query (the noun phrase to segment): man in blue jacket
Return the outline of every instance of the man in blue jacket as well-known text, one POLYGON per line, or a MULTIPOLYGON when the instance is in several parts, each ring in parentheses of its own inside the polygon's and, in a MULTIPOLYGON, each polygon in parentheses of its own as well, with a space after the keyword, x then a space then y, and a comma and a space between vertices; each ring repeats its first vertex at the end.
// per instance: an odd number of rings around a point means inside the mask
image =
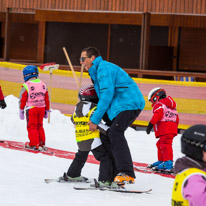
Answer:
POLYGON ((96 110, 91 118, 89 123, 91 132, 92 131, 96 130, 98 125, 105 114, 107 114, 110 121, 110 125, 109 136, 111 143, 112 152, 114 157, 118 172, 118 173, 114 180, 117 184, 134 183, 135 176, 134 171, 133 164, 129 148, 126 140, 124 134, 125 130, 129 127, 138 116, 143 109, 145 105, 145 101, 143 96, 137 85, 127 73, 123 69, 116 65, 106 61, 104 61, 100 55, 100 52, 94 47, 89 47, 82 50, 81 55, 80 62, 88 72, 94 84, 95 89, 99 99, 96 110))

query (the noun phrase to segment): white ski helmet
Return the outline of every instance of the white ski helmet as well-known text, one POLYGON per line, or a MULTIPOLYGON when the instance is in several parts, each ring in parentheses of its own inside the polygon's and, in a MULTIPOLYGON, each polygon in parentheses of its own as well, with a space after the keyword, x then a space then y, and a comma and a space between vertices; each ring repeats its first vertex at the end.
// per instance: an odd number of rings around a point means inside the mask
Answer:
POLYGON ((166 91, 164 89, 160 88, 155 88, 151 90, 148 95, 148 100, 153 103, 157 102, 160 98, 165 98, 166 96, 166 91))

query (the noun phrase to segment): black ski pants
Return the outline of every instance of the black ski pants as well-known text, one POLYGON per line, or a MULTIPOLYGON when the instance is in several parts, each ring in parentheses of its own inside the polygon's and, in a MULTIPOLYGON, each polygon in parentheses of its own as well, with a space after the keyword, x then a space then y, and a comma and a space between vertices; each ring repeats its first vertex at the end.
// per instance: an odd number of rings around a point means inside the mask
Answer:
POLYGON ((100 132, 100 137, 103 145, 105 149, 109 154, 112 162, 112 170, 113 178, 111 179, 115 180, 114 179, 118 173, 117 168, 114 157, 112 151, 111 142, 109 136, 105 135, 101 133, 100 132))
POLYGON ((125 130, 128 128, 139 115, 141 111, 142 110, 129 110, 121 112, 117 115, 115 119, 112 120, 112 123, 108 134, 111 142, 112 151, 113 155, 117 168, 118 173, 122 172, 132 177, 136 177, 135 176, 131 154, 129 149, 128 144, 124 135, 125 130))
MULTIPOLYGON (((100 161, 99 174, 98 180, 101 181, 113 181, 114 178, 113 173, 113 169, 112 160, 110 156, 109 152, 106 151, 103 145, 100 145, 100 146, 90 151, 93 153, 93 154, 96 160, 100 161)), ((82 151, 78 150, 73 161, 70 166, 67 172, 67 175, 71 177, 77 177, 81 175, 82 168, 83 168, 85 164, 88 157, 89 151, 82 151)))

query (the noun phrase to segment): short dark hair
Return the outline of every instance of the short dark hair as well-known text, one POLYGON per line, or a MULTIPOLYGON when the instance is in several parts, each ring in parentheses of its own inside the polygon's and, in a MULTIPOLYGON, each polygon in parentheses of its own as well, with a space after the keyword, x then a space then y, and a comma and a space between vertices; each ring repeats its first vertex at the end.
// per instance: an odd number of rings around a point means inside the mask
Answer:
POLYGON ((82 52, 86 52, 88 57, 90 57, 88 58, 92 57, 94 54, 95 58, 101 55, 100 54, 100 53, 98 49, 94 47, 88 47, 84 49, 83 48, 82 52))

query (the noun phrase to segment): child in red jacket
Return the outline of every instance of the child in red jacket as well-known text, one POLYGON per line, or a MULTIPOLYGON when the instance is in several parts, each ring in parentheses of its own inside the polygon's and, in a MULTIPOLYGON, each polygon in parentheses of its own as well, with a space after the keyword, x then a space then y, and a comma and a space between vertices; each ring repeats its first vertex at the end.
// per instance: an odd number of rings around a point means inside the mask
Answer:
POLYGON ((38 69, 36 66, 31 65, 27 66, 23 69, 23 74, 25 83, 23 85, 20 94, 19 102, 20 108, 19 116, 22 121, 24 118, 24 107, 26 111, 27 127, 28 135, 30 142, 25 144, 25 147, 37 150, 46 150, 45 143, 45 134, 43 126, 43 118, 47 118, 48 117, 49 109, 49 97, 47 89, 45 84, 39 79, 38 78, 38 69))
POLYGON ((173 147, 172 149, 173 138, 177 135, 178 131, 178 127, 179 119, 178 114, 176 110, 176 102, 170 96, 166 97, 166 91, 163 89, 159 88, 155 88, 150 91, 148 95, 148 100, 152 103, 153 111, 152 109, 153 115, 147 127, 146 132, 148 134, 149 134, 153 127, 154 129, 156 138, 160 138, 156 144, 158 153, 158 161, 150 165, 149 167, 158 170, 172 170, 173 166, 173 147))

